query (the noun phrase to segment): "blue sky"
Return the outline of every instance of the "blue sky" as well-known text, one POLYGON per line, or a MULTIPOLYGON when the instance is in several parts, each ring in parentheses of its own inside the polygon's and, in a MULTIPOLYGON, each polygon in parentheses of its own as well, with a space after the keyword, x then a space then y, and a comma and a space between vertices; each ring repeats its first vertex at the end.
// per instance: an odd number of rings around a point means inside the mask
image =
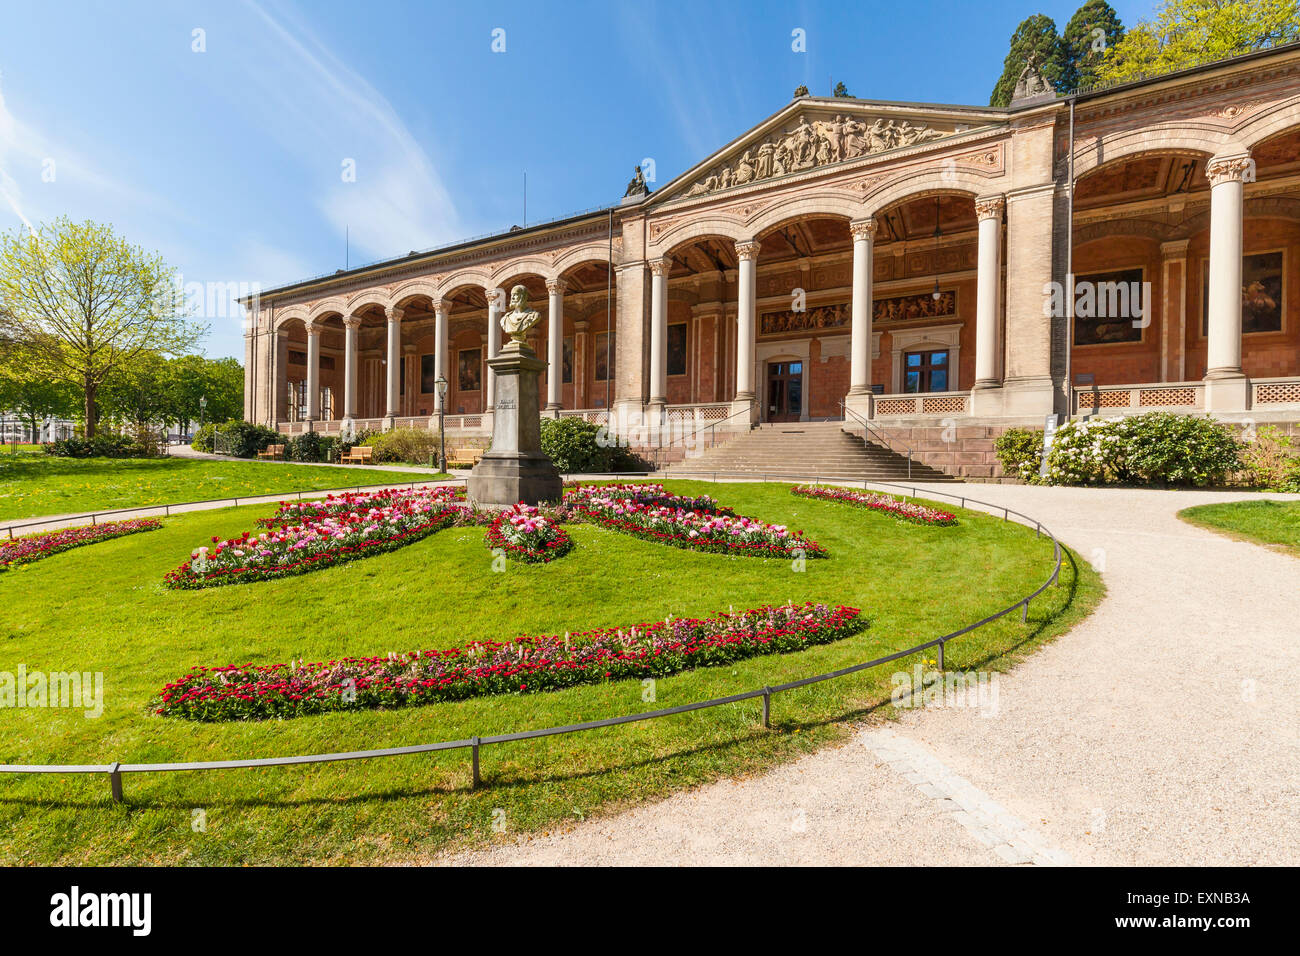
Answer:
MULTIPOLYGON (((8 2, 0 31, 0 228, 9 230, 63 215, 109 222, 132 242, 162 252, 189 283, 234 290, 240 283, 273 286, 357 264, 507 228, 524 220, 524 172, 530 223, 618 201, 636 163, 652 157, 658 183, 666 182, 786 104, 800 82, 821 96, 842 79, 854 96, 879 99, 983 104, 999 74, 1010 35, 1023 17, 1043 11, 1063 27, 1081 0, 862 2, 606 3, 252 2, 8 2), (805 30, 806 53, 791 50, 794 29, 805 30), (495 30, 504 30, 504 52, 492 51, 495 30)), ((204 348, 210 356, 243 355, 240 310, 203 304, 201 315, 212 327, 204 348)), ((1150 15, 1154 0, 1111 0, 1127 26, 1150 15)))

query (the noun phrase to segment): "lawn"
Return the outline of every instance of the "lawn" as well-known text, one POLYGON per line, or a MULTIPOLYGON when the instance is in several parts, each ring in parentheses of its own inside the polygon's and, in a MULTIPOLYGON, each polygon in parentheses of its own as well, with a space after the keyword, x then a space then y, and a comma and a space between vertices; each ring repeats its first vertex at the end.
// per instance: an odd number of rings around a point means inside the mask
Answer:
POLYGON ((432 475, 379 470, 366 467, 314 466, 248 461, 227 461, 175 458, 145 459, 80 459, 0 454, 0 520, 150 505, 388 483, 402 484, 433 479, 432 475))
MULTIPOLYGON (((742 513, 802 529, 831 552, 798 572, 791 561, 688 552, 587 525, 569 525, 574 551, 550 564, 511 564, 496 574, 480 528, 445 529, 401 550, 297 577, 196 591, 168 591, 162 578, 200 542, 245 530, 274 509, 257 505, 166 518, 163 529, 70 551, 7 574, 0 670, 104 672, 104 714, 92 720, 77 710, 0 710, 0 761, 8 763, 89 763, 203 760, 363 749, 469 737, 587 720, 690 702, 831 670, 922 641, 979 618, 1037 586, 1051 570, 1051 541, 1013 523, 963 510, 956 528, 922 527, 838 503, 797 499, 782 485, 669 482, 670 491, 713 494, 742 513), (196 723, 154 716, 147 701, 192 665, 325 659, 659 620, 669 614, 694 616, 788 601, 820 600, 860 607, 872 623, 867 631, 833 644, 660 678, 649 702, 639 681, 621 681, 530 695, 493 696, 405 709, 337 713, 272 722, 196 723)), ((125 805, 113 805, 104 777, 0 776, 0 863, 87 864, 130 863, 350 863, 422 861, 447 848, 569 826, 579 819, 726 776, 753 773, 850 735, 852 720, 889 713, 890 673, 915 663, 904 659, 895 665, 780 695, 773 700, 773 728, 763 729, 757 700, 618 728, 484 748, 484 788, 470 791, 467 751, 303 767, 125 776, 125 805), (201 809, 206 829, 191 826, 201 809)), ((1001 669, 1087 615, 1103 593, 1097 574, 1070 556, 1058 585, 1032 604, 1027 625, 1017 613, 948 645, 949 668, 1001 669)))
POLYGON ((1178 517, 1190 523, 1258 544, 1275 547, 1300 558, 1300 501, 1252 500, 1197 506, 1179 511, 1178 517))

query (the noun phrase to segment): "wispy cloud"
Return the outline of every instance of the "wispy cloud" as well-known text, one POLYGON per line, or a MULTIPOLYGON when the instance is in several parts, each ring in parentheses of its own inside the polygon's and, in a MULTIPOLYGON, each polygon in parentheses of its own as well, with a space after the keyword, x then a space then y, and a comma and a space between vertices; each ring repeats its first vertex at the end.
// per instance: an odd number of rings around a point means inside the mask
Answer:
POLYGON ((261 124, 286 152, 312 171, 320 212, 341 236, 347 229, 358 254, 377 258, 433 245, 459 236, 460 225, 455 205, 427 153, 403 122, 386 98, 358 73, 334 54, 290 8, 277 9, 275 16, 255 0, 247 0, 260 28, 245 38, 244 81, 255 87, 243 93, 269 113, 261 124), (355 163, 355 181, 344 181, 344 161, 355 163))

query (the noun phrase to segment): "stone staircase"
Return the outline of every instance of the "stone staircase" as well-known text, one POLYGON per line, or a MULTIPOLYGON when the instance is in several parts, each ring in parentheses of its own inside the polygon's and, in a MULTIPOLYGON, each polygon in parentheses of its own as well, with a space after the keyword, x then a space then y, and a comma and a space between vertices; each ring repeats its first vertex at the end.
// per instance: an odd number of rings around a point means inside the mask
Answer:
MULTIPOLYGON (((907 456, 844 431, 843 421, 823 422, 764 423, 726 442, 704 450, 701 454, 667 465, 661 473, 666 477, 685 477, 716 472, 728 472, 809 477, 843 477, 865 480, 887 481, 908 480, 907 456)), ((911 481, 954 481, 954 477, 913 460, 911 481)))

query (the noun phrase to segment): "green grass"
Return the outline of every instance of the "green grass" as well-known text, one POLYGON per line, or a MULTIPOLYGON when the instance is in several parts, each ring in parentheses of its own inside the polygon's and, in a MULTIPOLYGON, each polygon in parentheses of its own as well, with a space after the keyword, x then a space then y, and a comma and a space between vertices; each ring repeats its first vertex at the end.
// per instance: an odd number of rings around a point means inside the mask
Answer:
MULTIPOLYGON (((568 527, 577 547, 558 562, 492 571, 481 528, 446 529, 400 551, 289 579, 196 591, 168 591, 161 580, 199 541, 248 529, 269 507, 214 510, 169 518, 162 530, 78 549, 6 575, 0 671, 103 671, 105 713, 92 720, 73 710, 0 710, 0 761, 8 763, 90 763, 194 760, 312 753, 412 744, 568 723, 675 705, 820 673, 923 641, 977 619, 1035 588, 1051 570, 1051 543, 1020 526, 967 511, 956 528, 925 528, 834 503, 796 499, 784 485, 669 482, 674 491, 714 494, 737 511, 803 529, 831 552, 796 574, 790 561, 696 554, 581 524, 568 527), (415 708, 333 714, 274 722, 199 724, 152 716, 146 702, 191 665, 323 659, 613 625, 813 599, 859 606, 872 623, 864 634, 797 654, 762 657, 658 680, 656 702, 643 702, 641 682, 625 681, 535 695, 495 696, 415 708)), ((751 773, 847 737, 856 718, 889 713, 890 672, 912 668, 912 660, 775 697, 772 730, 762 728, 758 700, 618 728, 484 748, 484 789, 470 791, 468 751, 288 768, 126 776, 124 805, 113 805, 105 777, 0 776, 0 863, 342 863, 423 860, 448 847, 494 841, 493 810, 505 810, 506 836, 569 826, 577 819, 723 777, 751 773), (206 811, 207 832, 193 832, 191 814, 206 811)), ((1001 669, 1087 615, 1103 593, 1097 574, 1070 555, 1058 585, 1032 604, 1027 625, 1014 614, 948 646, 949 668, 1001 669)))
POLYGON ((387 483, 400 484, 434 479, 433 475, 379 470, 366 467, 293 465, 251 461, 222 461, 175 458, 147 459, 82 459, 22 456, 12 457, 0 453, 0 520, 4 520, 151 505, 387 483))
POLYGON ((1178 517, 1187 522, 1240 539, 1277 548, 1294 556, 1300 557, 1300 501, 1252 500, 1190 507, 1179 512, 1178 517))

